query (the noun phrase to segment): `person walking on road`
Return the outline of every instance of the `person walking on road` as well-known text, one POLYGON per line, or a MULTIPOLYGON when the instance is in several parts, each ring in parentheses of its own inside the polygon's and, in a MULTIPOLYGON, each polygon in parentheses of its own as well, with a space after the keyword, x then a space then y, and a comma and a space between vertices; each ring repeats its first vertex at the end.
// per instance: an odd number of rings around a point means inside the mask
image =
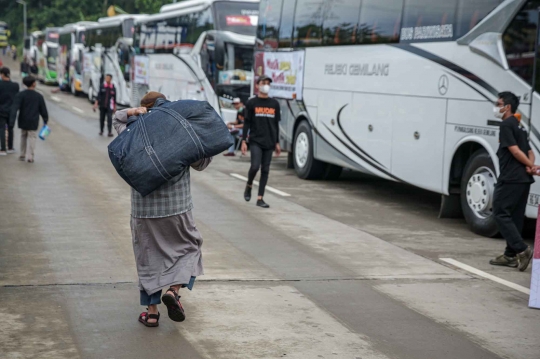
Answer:
POLYGON ((245 118, 245 122, 243 128, 243 138, 241 148, 242 154, 245 155, 247 151, 247 139, 249 131, 249 136, 251 156, 251 166, 248 175, 248 180, 244 194, 245 201, 250 201, 253 182, 258 171, 261 170, 261 175, 258 193, 258 197, 256 205, 263 208, 269 208, 270 206, 264 202, 263 198, 268 180, 273 151, 278 157, 281 152, 279 141, 279 124, 281 117, 280 105, 277 100, 269 97, 270 87, 272 79, 263 75, 257 80, 258 96, 251 99, 246 103, 245 118))
MULTIPOLYGON (((193 208, 190 187, 190 169, 188 166, 183 172, 153 192, 144 197, 132 188, 131 193, 131 225, 133 246, 139 279, 140 304, 148 307, 147 312, 140 313, 138 321, 148 327, 158 327, 160 315, 157 306, 162 302, 166 305, 170 319, 177 322, 183 322, 186 316, 178 294, 180 288, 185 287, 192 290, 196 277, 203 274, 201 246, 203 241, 194 221, 192 213, 193 208), (163 297, 162 290, 168 287, 163 297)), ((142 98, 140 108, 133 108, 117 111, 114 116, 114 126, 119 135, 127 128, 128 117, 143 114, 153 107, 166 103, 165 96, 156 92, 150 92, 142 98)), ((192 164, 191 168, 201 172, 209 165, 212 159, 208 158, 192 164)))
POLYGON ((94 113, 99 106, 100 114, 100 131, 99 135, 102 136, 103 134, 105 122, 105 118, 107 118, 108 137, 113 137, 112 130, 112 118, 113 114, 116 110, 116 89, 112 81, 112 75, 108 73, 105 77, 105 80, 100 86, 99 92, 93 108, 94 113))
MULTIPOLYGON (((241 138, 243 134, 244 118, 244 105, 239 98, 233 98, 233 105, 237 112, 236 121, 227 123, 227 127, 232 135, 237 135, 241 138)), ((235 145, 233 144, 228 151, 224 156, 235 156, 235 145)))
POLYGON ((0 70, 0 78, 1 76, 0 85, 0 156, 3 156, 9 153, 15 153, 13 145, 13 127, 10 123, 9 119, 10 119, 11 110, 15 96, 19 93, 19 84, 10 80, 10 69, 6 67, 2 67, 0 70), (8 129, 7 150, 6 147, 5 128, 7 124, 8 129))
POLYGON ((34 155, 40 114, 43 119, 44 123, 48 124, 48 113, 43 96, 35 90, 36 86, 36 79, 32 76, 28 76, 23 79, 23 84, 28 88, 16 95, 11 109, 10 122, 10 126, 14 126, 18 111, 19 114, 18 119, 18 126, 21 130, 21 151, 19 159, 22 161, 26 160, 30 163, 34 163, 34 155))
POLYGON ((525 271, 529 265, 533 255, 532 248, 523 241, 522 232, 530 186, 534 181, 532 176, 538 169, 535 165, 535 157, 528 140, 527 133, 520 125, 515 115, 519 104, 519 98, 510 92, 501 92, 494 109, 495 116, 503 120, 501 124, 499 137, 500 143, 497 155, 499 160, 500 172, 494 194, 493 213, 500 232, 507 242, 505 253, 491 260, 489 264, 512 267, 516 267, 521 271, 525 271))

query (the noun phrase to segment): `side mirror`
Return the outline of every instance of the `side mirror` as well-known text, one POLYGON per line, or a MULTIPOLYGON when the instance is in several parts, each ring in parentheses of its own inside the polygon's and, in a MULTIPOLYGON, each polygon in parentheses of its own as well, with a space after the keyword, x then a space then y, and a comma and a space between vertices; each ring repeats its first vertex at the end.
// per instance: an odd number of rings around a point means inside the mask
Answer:
POLYGON ((220 70, 224 69, 225 63, 225 57, 226 53, 225 48, 225 43, 222 38, 218 35, 216 35, 215 38, 215 49, 214 58, 217 68, 220 70))

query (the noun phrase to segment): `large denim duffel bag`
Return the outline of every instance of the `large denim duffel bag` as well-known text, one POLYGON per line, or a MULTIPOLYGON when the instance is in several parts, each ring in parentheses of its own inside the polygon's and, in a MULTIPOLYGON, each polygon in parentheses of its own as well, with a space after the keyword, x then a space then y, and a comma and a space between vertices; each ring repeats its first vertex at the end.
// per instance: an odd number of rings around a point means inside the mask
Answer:
POLYGON ((235 142, 222 119, 207 101, 184 100, 172 102, 159 99, 149 113, 138 117, 129 118, 128 127, 108 146, 110 160, 118 173, 127 183, 143 196, 147 195, 181 173, 186 167, 204 158, 208 158, 219 154, 231 146, 235 142))

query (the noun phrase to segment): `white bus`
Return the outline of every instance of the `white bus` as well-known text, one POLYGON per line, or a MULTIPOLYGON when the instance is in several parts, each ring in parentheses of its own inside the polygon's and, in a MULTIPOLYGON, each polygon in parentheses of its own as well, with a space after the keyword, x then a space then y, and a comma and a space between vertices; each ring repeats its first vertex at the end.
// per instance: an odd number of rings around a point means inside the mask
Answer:
POLYGON ((45 41, 45 34, 41 31, 33 31, 30 35, 26 37, 24 41, 23 58, 22 60, 27 66, 26 70, 30 72, 34 76, 41 82, 44 82, 44 78, 38 69, 46 67, 46 60, 43 54, 43 45, 45 41))
POLYGON ((76 96, 82 92, 82 64, 85 38, 86 28, 87 27, 97 24, 96 22, 81 21, 73 24, 67 24, 59 30, 59 49, 57 69, 57 73, 58 81, 67 86, 70 90, 76 96))
POLYGON ((171 100, 186 99, 206 100, 222 115, 225 121, 234 119, 236 115, 232 105, 232 98, 237 97, 247 100, 250 94, 252 78, 253 55, 259 6, 258 1, 230 1, 192 0, 163 6, 159 13, 137 21, 134 40, 134 47, 137 54, 134 61, 132 106, 138 105, 141 97, 149 90, 160 91, 171 100))
POLYGON ((37 62, 39 76, 37 77, 43 82, 49 85, 53 85, 57 83, 57 64, 59 36, 59 28, 53 27, 49 27, 44 30, 42 34, 38 34, 42 38, 36 38, 36 43, 34 44, 32 39, 33 46, 37 45, 41 42, 41 46, 33 49, 39 53, 37 57, 44 59, 37 62))
POLYGON ((88 97, 89 101, 93 102, 105 74, 111 74, 117 91, 117 103, 122 106, 129 106, 131 94, 130 73, 131 57, 133 53, 132 47, 134 27, 134 20, 146 17, 146 15, 120 15, 111 17, 98 19, 98 24, 88 27, 86 33, 86 40, 83 65, 83 91, 88 97))
MULTIPOLYGON (((520 113, 522 126, 528 131, 536 157, 540 159, 540 97, 537 91, 540 85, 534 75, 536 65, 539 0, 261 0, 255 71, 257 76, 264 73, 275 77, 271 93, 278 97, 288 88, 290 96, 283 96, 282 145, 291 153, 289 159, 298 176, 305 179, 338 177, 343 167, 359 170, 390 180, 399 181, 442 194, 441 217, 463 214, 473 232, 487 236, 494 236, 498 231, 492 215, 493 192, 499 170, 497 156, 499 125, 493 114, 493 106, 499 92, 510 91, 521 97, 520 113), (294 55, 301 60, 291 76, 286 60, 294 55)), ((537 215, 540 187, 538 182, 531 187, 527 216, 534 219, 537 215)))

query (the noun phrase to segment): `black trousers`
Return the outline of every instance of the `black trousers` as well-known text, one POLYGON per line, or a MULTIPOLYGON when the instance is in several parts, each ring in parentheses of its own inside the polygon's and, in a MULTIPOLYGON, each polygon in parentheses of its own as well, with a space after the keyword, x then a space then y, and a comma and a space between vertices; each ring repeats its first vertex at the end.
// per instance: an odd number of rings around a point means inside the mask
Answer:
POLYGON ((525 214, 528 198, 530 188, 531 184, 509 183, 498 183, 495 189, 493 207, 493 213, 500 232, 507 242, 507 246, 505 252, 505 256, 514 257, 528 248, 523 240, 522 236, 522 232, 525 218, 525 214))
POLYGON ((251 158, 251 166, 248 175, 248 185, 252 185, 254 179, 260 168, 261 170, 261 176, 260 180, 258 196, 264 196, 265 190, 268 180, 272 156, 274 149, 263 149, 256 144, 250 144, 251 158))
POLYGON ((6 147, 6 138, 5 131, 8 120, 4 118, 0 118, 0 151, 6 151, 6 149, 14 149, 13 148, 13 131, 14 133, 13 127, 9 126, 8 127, 8 131, 7 148, 6 147))
POLYGON ((107 108, 101 108, 100 106, 100 132, 103 132, 105 123, 105 118, 107 118, 107 123, 108 133, 112 133, 112 117, 113 113, 111 109, 107 108))

